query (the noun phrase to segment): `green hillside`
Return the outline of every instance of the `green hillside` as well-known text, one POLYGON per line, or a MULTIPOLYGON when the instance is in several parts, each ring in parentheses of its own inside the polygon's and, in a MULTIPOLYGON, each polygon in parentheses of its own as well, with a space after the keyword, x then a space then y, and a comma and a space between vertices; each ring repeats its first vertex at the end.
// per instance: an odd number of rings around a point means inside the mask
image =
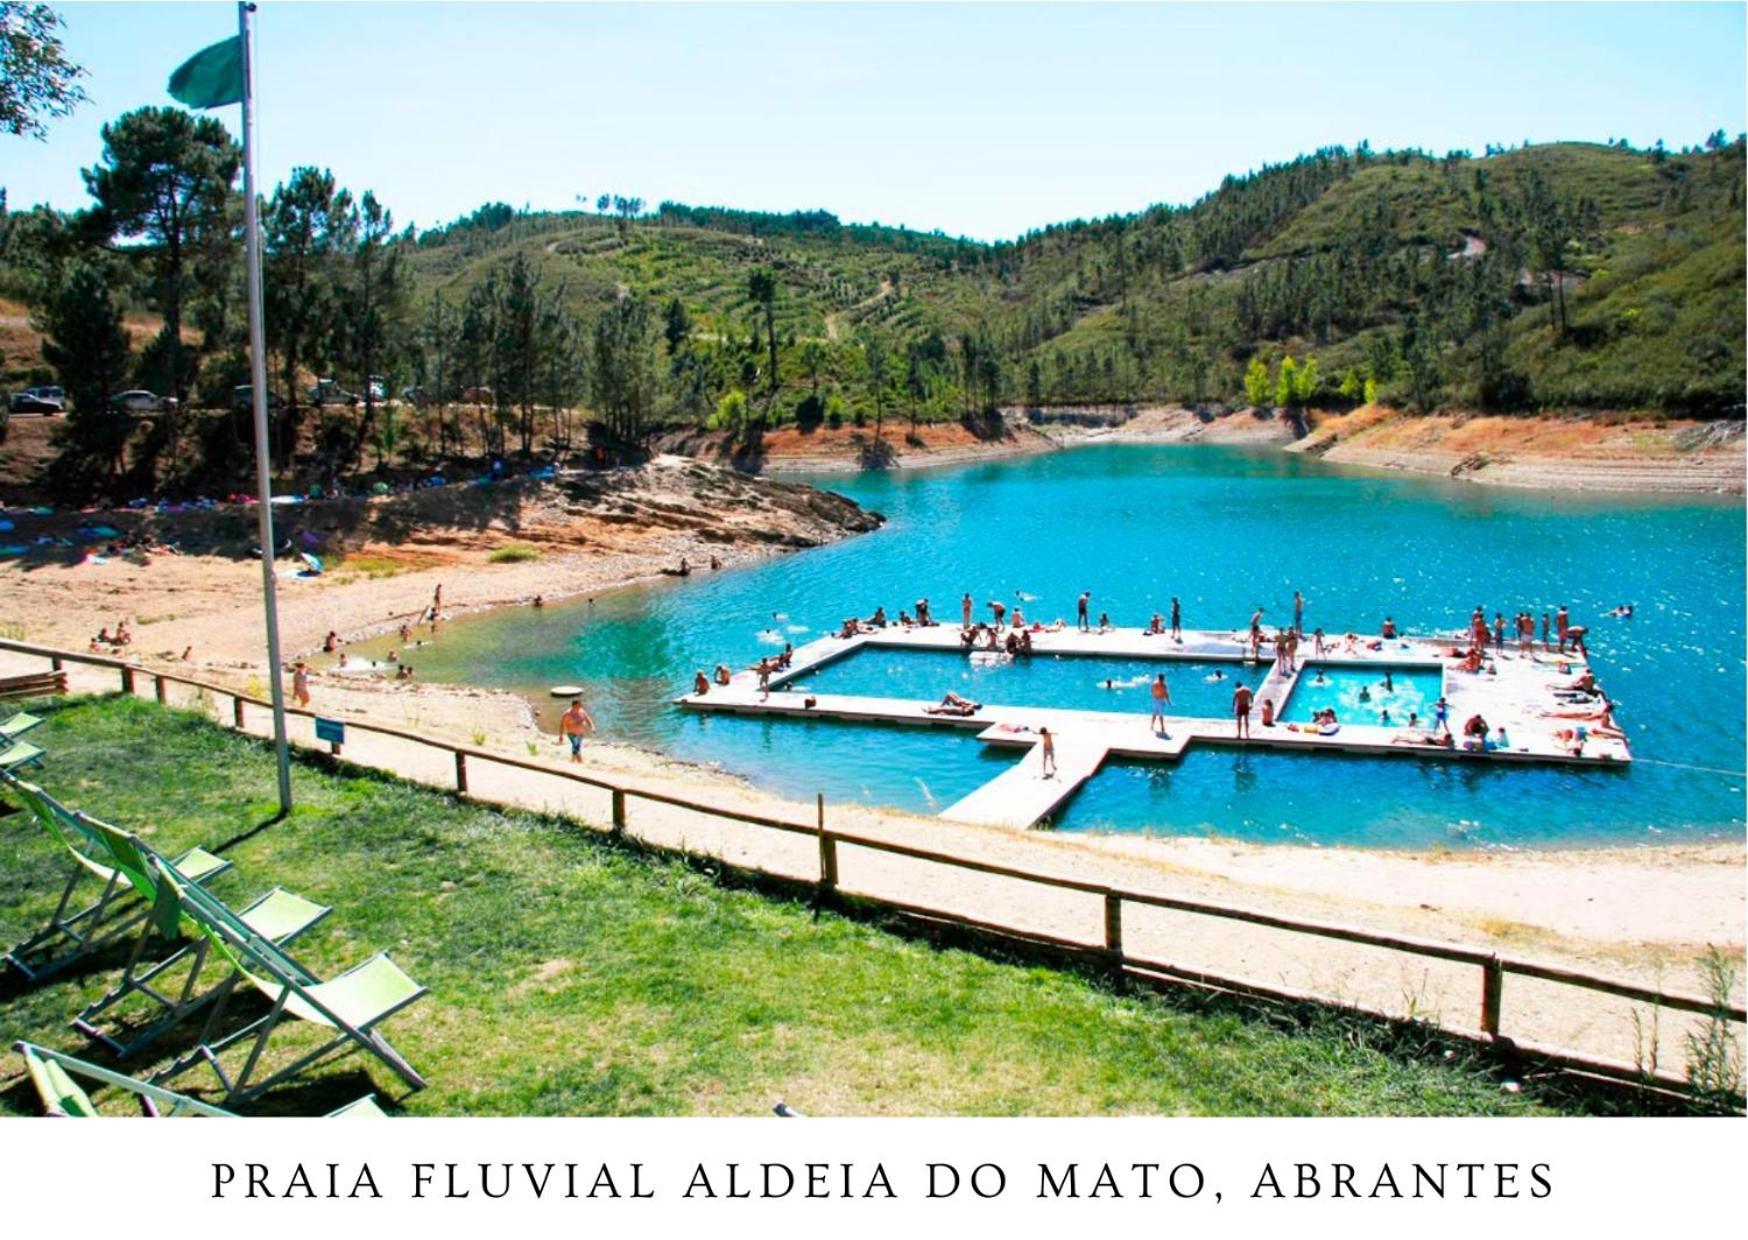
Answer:
MULTIPOLYGON (((417 449, 528 448, 572 437, 568 408, 589 411, 609 440, 640 443, 661 427, 710 423, 749 437, 777 423, 960 419, 1006 404, 1163 401, 1351 405, 1372 397, 1407 408, 1625 410, 1740 417, 1744 384, 1744 142, 1718 135, 1682 152, 1574 143, 1444 156, 1333 147, 1226 180, 1193 204, 1047 226, 1016 241, 990 244, 875 225, 847 225, 820 209, 782 215, 607 198, 599 212, 525 213, 497 202, 440 229, 399 231, 367 193, 354 198, 314 169, 301 170, 266 203, 268 324, 275 387, 297 395, 320 374, 358 392, 375 373, 390 396, 411 387, 424 415, 412 440, 417 449), (1298 382, 1279 381, 1285 356, 1298 363, 1298 382)), ((131 384, 221 407, 245 376, 234 185, 211 184, 205 226, 182 238, 183 270, 170 271, 149 227, 100 202, 86 213, 0 212, 0 295, 29 307, 30 331, 13 318, 0 383, 62 381, 78 403, 131 384), (124 312, 167 324, 144 343, 120 331, 124 312)), ((361 462, 405 451, 408 429, 372 404, 356 416, 287 412, 275 452, 361 462)), ((180 139, 213 177, 226 167, 222 131, 180 139)), ((175 128, 176 116, 146 108, 117 122, 175 128)), ((120 448, 97 436, 85 438, 100 475, 120 448)), ((178 431, 160 449, 178 460, 178 431)))
POLYGON ((811 337, 835 346, 834 370, 856 406, 867 382, 850 347, 860 331, 890 333, 889 348, 939 332, 947 357, 933 411, 950 410, 965 395, 961 336, 982 337, 999 359, 998 400, 1032 402, 1241 399, 1243 370, 1254 356, 1315 355, 1331 390, 1348 369, 1375 380, 1387 400, 1504 408, 1645 408, 1713 415, 1739 408, 1744 374, 1743 145, 1677 154, 1580 143, 1532 147, 1475 158, 1330 149, 1226 183, 1192 206, 1049 227, 1010 244, 984 245, 892 230, 796 226, 792 218, 731 213, 700 228, 671 206, 633 222, 591 215, 509 216, 498 229, 440 229, 421 238, 413 263, 422 291, 457 297, 514 253, 524 254, 579 313, 588 314, 622 291, 686 306, 698 341, 750 340, 760 326, 746 283, 754 268, 770 268, 781 285, 776 317, 785 383, 803 387, 798 346, 811 337))

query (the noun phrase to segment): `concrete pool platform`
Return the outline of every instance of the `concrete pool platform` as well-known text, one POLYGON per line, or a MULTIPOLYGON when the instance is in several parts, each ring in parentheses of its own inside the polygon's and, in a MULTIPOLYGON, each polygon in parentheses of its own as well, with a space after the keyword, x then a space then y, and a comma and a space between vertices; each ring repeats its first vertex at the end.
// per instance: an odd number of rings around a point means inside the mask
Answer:
POLYGON ((971 730, 986 744, 1023 750, 1019 761, 939 815, 957 821, 1026 828, 1059 809, 1111 756, 1174 761, 1193 743, 1340 754, 1613 767, 1632 762, 1625 740, 1589 736, 1579 753, 1554 734, 1580 722, 1545 713, 1563 708, 1551 688, 1576 678, 1587 666, 1584 656, 1539 650, 1524 654, 1510 647, 1487 657, 1495 672, 1465 673, 1450 653, 1467 642, 1456 638, 1337 639, 1308 661, 1335 670, 1403 668, 1439 671, 1454 730, 1476 713, 1509 736, 1508 746, 1478 751, 1419 743, 1431 730, 1344 721, 1334 735, 1280 721, 1268 728, 1261 726, 1260 703, 1269 697, 1281 715, 1307 663, 1310 639, 1302 641, 1298 671, 1282 673, 1268 657, 1251 666, 1243 631, 1183 631, 1182 641, 1136 629, 1034 631, 1032 659, 1094 657, 1143 661, 1223 662, 1248 667, 1255 696, 1249 741, 1238 740, 1234 719, 1167 715, 1163 735, 1152 731, 1145 713, 985 704, 971 717, 930 713, 931 701, 813 692, 792 684, 862 649, 962 652, 956 625, 881 630, 821 638, 796 649, 790 669, 771 676, 769 697, 761 695, 756 671, 740 671, 726 684, 675 699, 689 710, 971 730), (1044 778, 1039 731, 1048 727, 1055 741, 1057 774, 1044 778))

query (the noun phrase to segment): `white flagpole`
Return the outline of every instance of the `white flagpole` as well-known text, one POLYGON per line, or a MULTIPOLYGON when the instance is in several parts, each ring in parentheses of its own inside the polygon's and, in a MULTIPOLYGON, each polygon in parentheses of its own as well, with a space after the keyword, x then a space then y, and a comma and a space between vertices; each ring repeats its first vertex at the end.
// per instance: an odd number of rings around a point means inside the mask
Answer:
POLYGON ((261 549, 269 682, 273 709, 280 812, 285 815, 293 808, 276 603, 275 556, 271 502, 271 468, 267 413, 267 387, 262 299, 261 247, 255 175, 255 137, 252 15, 256 5, 244 1, 238 5, 243 77, 242 120, 248 320, 250 338, 251 386, 257 467, 259 537, 261 549))

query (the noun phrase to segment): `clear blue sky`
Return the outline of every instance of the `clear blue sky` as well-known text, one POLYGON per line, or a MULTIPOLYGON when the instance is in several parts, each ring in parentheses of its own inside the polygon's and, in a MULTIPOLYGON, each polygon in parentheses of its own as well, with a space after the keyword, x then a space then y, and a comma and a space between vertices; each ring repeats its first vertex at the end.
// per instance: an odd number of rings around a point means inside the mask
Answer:
MULTIPOLYGON (((1334 142, 1447 149, 1561 139, 1697 142, 1713 129, 1744 130, 1744 7, 1740 4, 777 5, 345 4, 264 2, 259 17, 262 175, 269 186, 303 162, 329 167, 353 190, 374 189, 402 223, 439 224, 490 200, 561 210, 602 192, 762 209, 828 208, 841 216, 994 239, 1051 222, 1193 199, 1234 173, 1334 142)), ((14 208, 42 201, 69 208, 85 202, 78 170, 97 161, 100 124, 137 105, 169 103, 164 82, 183 57, 235 30, 234 4, 62 4, 69 54, 89 69, 90 104, 54 126, 45 144, 0 136, 0 176, 14 208)), ((237 108, 214 113, 235 128, 237 108)))

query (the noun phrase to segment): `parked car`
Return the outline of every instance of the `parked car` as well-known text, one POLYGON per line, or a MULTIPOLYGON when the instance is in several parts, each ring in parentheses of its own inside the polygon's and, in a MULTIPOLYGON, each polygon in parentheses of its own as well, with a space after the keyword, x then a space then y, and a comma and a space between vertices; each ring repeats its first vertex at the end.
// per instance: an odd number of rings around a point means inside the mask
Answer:
POLYGON ((30 393, 41 398, 54 401, 60 404, 64 407, 66 400, 64 388, 59 385, 40 385, 26 390, 30 393))
MULTIPOLYGON (((236 385, 233 391, 233 409, 240 411, 252 411, 253 392, 250 384, 236 385)), ((283 397, 269 388, 267 395, 267 404, 270 409, 282 408, 286 403, 283 397)))
POLYGON ((49 398, 38 394, 38 389, 31 389, 11 395, 8 405, 9 411, 15 414, 31 413, 47 415, 60 414, 64 412, 64 406, 61 400, 49 398))
POLYGON ((308 390, 307 397, 313 405, 356 405, 360 398, 355 394, 345 390, 332 378, 322 378, 308 390))
POLYGON ((113 394, 109 400, 110 410, 132 413, 150 413, 161 412, 165 403, 156 395, 144 389, 135 389, 113 394))

